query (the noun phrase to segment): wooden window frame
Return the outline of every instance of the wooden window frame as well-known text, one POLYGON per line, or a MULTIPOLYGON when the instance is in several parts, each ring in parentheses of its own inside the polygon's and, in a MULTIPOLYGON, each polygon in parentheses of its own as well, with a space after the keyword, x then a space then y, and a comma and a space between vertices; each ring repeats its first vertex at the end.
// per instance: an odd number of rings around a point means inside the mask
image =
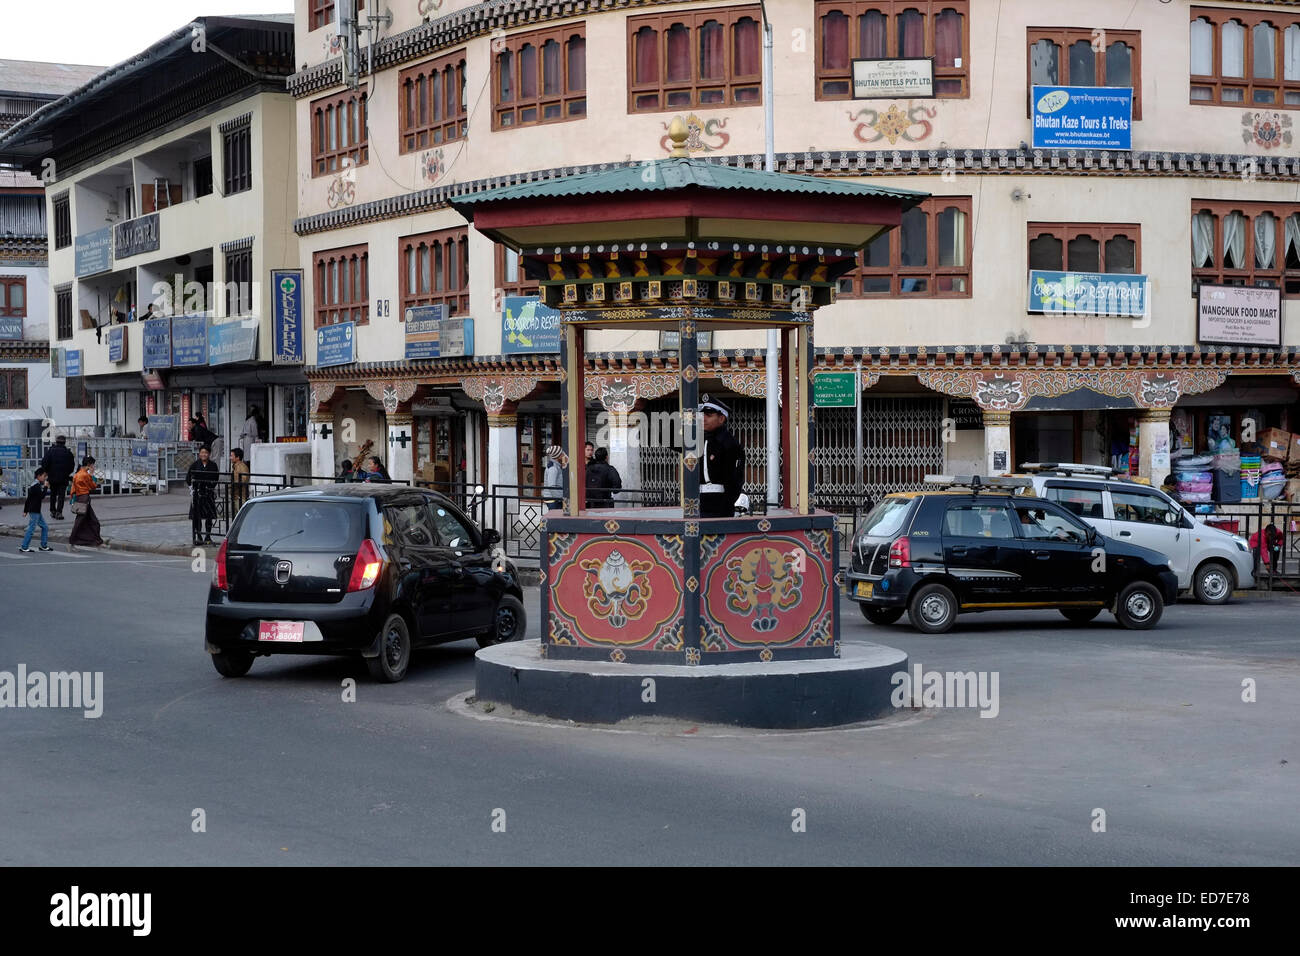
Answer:
POLYGON ((27 368, 7 367, 0 367, 0 378, 4 379, 4 391, 0 401, 0 409, 7 410, 25 410, 29 408, 30 398, 28 372, 27 368), (15 398, 14 382, 22 382, 23 404, 18 404, 15 398))
POLYGON ((1036 42, 1046 39, 1054 43, 1058 49, 1059 85, 1088 85, 1105 86, 1106 54, 1111 44, 1122 41, 1132 49, 1131 74, 1133 97, 1132 120, 1141 121, 1141 31, 1054 27, 1028 27, 1027 31, 1026 48, 1026 116, 1032 116, 1031 96, 1033 83, 1031 53, 1036 42), (1096 84, 1075 84, 1069 76, 1069 48, 1078 41, 1085 41, 1092 45, 1104 37, 1104 48, 1099 50, 1093 47, 1096 84))
POLYGON ((494 43, 491 57, 492 131, 586 119, 587 114, 587 81, 585 20, 570 24, 507 36, 498 48, 494 43), (560 45, 560 93, 548 95, 544 93, 544 58, 541 52, 544 45, 553 39, 560 45), (521 50, 531 44, 536 51, 535 95, 525 99, 521 96, 521 50), (583 42, 583 75, 580 86, 569 71, 569 45, 575 38, 583 42), (511 65, 511 100, 503 101, 501 97, 501 65, 504 56, 509 56, 511 65), (546 117, 547 108, 559 105, 560 116, 546 117), (531 110, 534 116, 526 117, 531 110))
POLYGON ((70 197, 66 194, 53 200, 52 205, 54 228, 54 249, 60 249, 73 245, 70 211, 70 197))
POLYGON ((405 154, 438 146, 466 137, 468 128, 468 116, 465 85, 466 53, 461 50, 404 70, 399 74, 398 97, 399 153, 405 154), (448 115, 446 108, 446 85, 449 74, 452 81, 458 105, 454 115, 448 115), (426 115, 424 123, 420 121, 418 91, 422 80, 426 91, 426 115), (436 88, 443 90, 441 118, 433 118, 435 99, 432 92, 436 88))
POLYGON ((762 13, 760 5, 700 9, 632 17, 627 20, 628 113, 658 113, 696 109, 743 108, 762 106, 762 13), (718 22, 723 28, 723 75, 719 80, 704 80, 699 77, 699 29, 708 22, 718 22), (662 38, 668 29, 679 24, 688 28, 691 57, 691 77, 689 81, 671 82, 667 80, 667 48, 662 38), (758 51, 756 59, 757 73, 737 75, 734 70, 734 31, 738 22, 746 18, 757 24, 758 51), (657 60, 657 76, 655 82, 637 84, 636 79, 636 36, 645 26, 654 29, 657 60), (702 102, 701 90, 721 91, 723 98, 721 102, 702 102), (690 102, 668 105, 668 96, 686 92, 690 102), (738 89, 753 88, 754 99, 736 100, 738 89), (656 96, 656 105, 639 107, 636 100, 651 95, 656 96))
POLYGON ((253 287, 252 248, 225 253, 224 257, 225 309, 226 316, 247 315, 252 314, 255 308, 252 292, 253 287), (232 283, 236 284, 234 289, 230 288, 232 283))
MULTIPOLYGON (((308 33, 335 22, 335 0, 308 0, 308 33)), ((365 0, 358 0, 357 11, 363 10, 365 0)))
POLYGON ((1300 10, 1273 9, 1257 11, 1234 8, 1194 7, 1190 8, 1189 25, 1199 19, 1207 19, 1212 27, 1212 74, 1189 74, 1189 104, 1200 106, 1225 106, 1248 110, 1272 109, 1300 110, 1300 80, 1284 80, 1285 31, 1289 27, 1300 23, 1300 10), (1225 77, 1222 71, 1222 25, 1234 19, 1246 29, 1244 45, 1242 77, 1225 77), (1274 27, 1277 33, 1274 48, 1274 76, 1272 80, 1254 78, 1253 29, 1259 23, 1267 23, 1274 27), (1273 90, 1276 95, 1273 102, 1258 102, 1253 98, 1257 90, 1273 90), (1242 100, 1223 100, 1224 87, 1242 90, 1242 100), (1198 99, 1190 95, 1195 87, 1209 88, 1210 99, 1198 99), (1286 103, 1287 93, 1295 95, 1296 102, 1286 103))
POLYGON ((70 409, 95 409, 95 395, 85 387, 85 379, 83 375, 76 377, 66 377, 65 382, 65 408, 70 409))
POLYGON ((1042 235, 1051 235, 1062 242, 1062 269, 1046 271, 1078 271, 1068 269, 1068 243, 1073 239, 1082 237, 1095 238, 1099 243, 1099 274, 1113 275, 1142 274, 1142 259, 1141 226, 1137 223, 1028 222, 1026 226, 1026 269, 1033 268, 1029 263, 1029 242, 1042 235), (1134 259, 1134 273, 1113 273, 1106 270, 1105 255, 1106 242, 1117 237, 1131 238, 1135 242, 1134 259))
POLYGON ((540 294, 540 285, 538 280, 528 278, 524 273, 522 259, 519 264, 518 279, 514 282, 508 282, 506 278, 506 255, 508 251, 506 245, 499 243, 494 243, 494 270, 495 288, 501 290, 502 296, 534 296, 540 294))
POLYGON ((897 55, 897 14, 905 10, 916 10, 924 17, 925 57, 934 57, 936 53, 935 15, 946 10, 954 10, 962 15, 961 67, 941 67, 936 64, 934 70, 937 99, 968 99, 970 95, 970 0, 815 0, 813 26, 815 42, 814 77, 815 99, 819 101, 852 100, 852 59, 863 58, 858 32, 854 27, 858 17, 872 10, 885 14, 887 25, 886 49, 892 55, 897 55), (823 69, 824 56, 822 20, 826 14, 838 11, 849 18, 849 68, 845 70, 823 69), (938 83, 945 81, 960 81, 960 92, 938 92, 938 83), (825 93, 825 83, 849 83, 849 91, 842 93, 825 93))
POLYGON ((859 264, 854 270, 840 277, 841 286, 836 298, 845 299, 919 299, 926 298, 967 299, 973 296, 973 229, 972 196, 933 196, 918 205, 927 217, 927 267, 901 267, 901 246, 896 237, 902 226, 889 231, 889 265, 869 267, 859 264), (948 207, 955 207, 965 214, 965 232, 966 264, 960 267, 939 267, 937 215, 948 207), (965 278, 964 291, 939 290, 939 280, 944 276, 965 278), (889 277, 889 292, 864 291, 865 279, 889 277), (925 292, 901 292, 902 279, 927 279, 927 287, 925 292), (852 286, 845 291, 842 284, 847 280, 852 286))
POLYGON ((72 288, 56 290, 56 318, 55 341, 61 341, 71 339, 73 335, 73 321, 72 288))
POLYGON ((447 306, 447 317, 463 317, 469 315, 469 248, 468 227, 462 226, 400 237, 398 243, 398 261, 400 297, 399 319, 404 322, 406 309, 414 306, 443 304, 447 306), (416 282, 420 285, 419 257, 421 248, 428 249, 430 257, 430 288, 411 288, 407 258, 408 250, 415 252, 417 273, 416 282), (442 263, 443 289, 436 289, 437 271, 434 265, 433 251, 436 246, 442 263), (455 260, 457 284, 454 288, 447 284, 447 263, 455 260))
POLYGON ((1287 269, 1285 221, 1294 214, 1300 214, 1300 203, 1249 202, 1193 199, 1189 216, 1194 216, 1203 211, 1208 211, 1214 216, 1214 233, 1212 247, 1215 263, 1213 268, 1192 267, 1192 296, 1196 296, 1200 284, 1233 285, 1252 287, 1278 287, 1283 298, 1300 298, 1300 268, 1287 269), (1223 222, 1226 215, 1233 212, 1239 212, 1246 216, 1244 258, 1251 267, 1243 269, 1223 269, 1223 222), (1271 213, 1276 217, 1275 260, 1278 264, 1273 270, 1267 270, 1255 267, 1254 242, 1254 217, 1261 212, 1271 213), (1274 286, 1261 286, 1260 282, 1273 282, 1274 286))
POLYGON ((27 278, 23 276, 0 276, 0 316, 24 318, 28 315, 29 306, 28 301, 27 278), (9 287, 20 287, 22 291, 23 305, 20 311, 8 305, 10 294, 9 287))
POLYGON ((335 175, 349 168, 368 165, 368 88, 364 85, 357 90, 347 90, 312 101, 309 112, 313 178, 335 175), (332 119, 337 124, 339 115, 347 116, 346 107, 350 104, 353 108, 360 139, 355 141, 350 138, 351 124, 344 123, 349 133, 346 143, 340 136, 337 146, 332 149, 325 145, 323 123, 332 119), (331 117, 326 111, 335 110, 331 117))
POLYGON ((359 325, 368 325, 368 243, 319 251, 313 254, 314 311, 315 328, 354 320, 359 325), (336 302, 327 294, 335 263, 350 263, 355 260, 359 262, 358 279, 354 284, 350 279, 346 284, 351 295, 345 299, 342 294, 344 287, 342 273, 339 273, 339 298, 336 302))
POLYGON ((223 176, 223 195, 227 196, 252 189, 252 169, 251 124, 246 124, 222 134, 223 176))

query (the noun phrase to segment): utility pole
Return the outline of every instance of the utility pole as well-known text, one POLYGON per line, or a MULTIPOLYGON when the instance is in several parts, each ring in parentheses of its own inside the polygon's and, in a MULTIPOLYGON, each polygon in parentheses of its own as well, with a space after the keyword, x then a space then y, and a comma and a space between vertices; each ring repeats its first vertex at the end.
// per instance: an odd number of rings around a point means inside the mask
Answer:
MULTIPOLYGON (((765 364, 766 380, 767 487, 766 498, 769 505, 780 505, 780 458, 779 365, 780 358, 779 331, 770 328, 767 333, 767 348, 765 364)), ((765 116, 765 171, 776 172, 774 146, 774 107, 773 28, 766 9, 766 1, 762 0, 763 37, 762 92, 765 116)), ((794 427, 805 427, 798 423, 794 423, 794 427)))

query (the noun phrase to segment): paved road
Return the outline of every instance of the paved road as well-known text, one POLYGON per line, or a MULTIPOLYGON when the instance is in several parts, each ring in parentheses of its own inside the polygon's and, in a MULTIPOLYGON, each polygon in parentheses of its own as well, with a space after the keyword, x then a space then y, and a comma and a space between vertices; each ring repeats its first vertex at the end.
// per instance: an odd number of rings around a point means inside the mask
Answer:
POLYGON ((878 640, 903 648, 926 669, 998 671, 1000 715, 983 720, 974 709, 907 712, 864 731, 714 737, 665 725, 635 734, 481 721, 447 711, 446 701, 472 688, 472 642, 419 654, 405 683, 386 687, 370 683, 360 662, 326 659, 260 659, 245 680, 222 680, 202 652, 202 607, 208 580, 180 558, 130 554, 19 555, 0 549, 0 594, 5 595, 0 671, 104 671, 103 716, 91 720, 72 710, 0 709, 0 864, 426 864, 430 863, 1293 864, 1300 854, 1295 795, 1300 791, 1300 673, 1295 602, 1254 600, 1216 609, 1178 605, 1154 633, 1121 632, 1105 616, 1093 625, 1066 629, 1055 612, 970 617, 950 636, 924 638, 903 625, 872 629, 846 604, 844 639, 878 640), (1257 682, 1258 703, 1241 703, 1244 678, 1257 682), (1093 808, 1106 810, 1106 833, 1092 833, 1093 808), (344 679, 356 678, 356 703, 341 701, 344 679), (791 832, 794 809, 806 811, 807 832, 791 832), (505 811, 506 833, 492 832, 494 810, 505 811), (191 832, 196 808, 204 810, 206 833, 191 832))

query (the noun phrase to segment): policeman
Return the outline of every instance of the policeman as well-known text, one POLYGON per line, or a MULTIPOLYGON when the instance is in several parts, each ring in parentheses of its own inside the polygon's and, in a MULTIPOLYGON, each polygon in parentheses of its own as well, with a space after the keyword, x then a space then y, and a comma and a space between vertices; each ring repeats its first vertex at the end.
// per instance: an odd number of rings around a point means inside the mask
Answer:
POLYGON ((744 450, 728 428, 729 408, 705 395, 700 406, 705 439, 700 488, 701 517, 707 518, 734 517, 735 504, 743 489, 744 463, 744 450))

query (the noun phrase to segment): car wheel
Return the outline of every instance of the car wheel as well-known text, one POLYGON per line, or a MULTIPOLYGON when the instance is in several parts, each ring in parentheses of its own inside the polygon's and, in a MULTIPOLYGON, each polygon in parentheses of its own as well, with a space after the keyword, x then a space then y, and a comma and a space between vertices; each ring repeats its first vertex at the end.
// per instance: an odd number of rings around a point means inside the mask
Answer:
POLYGON ((955 621, 957 610, 957 603, 954 593, 943 584, 929 584, 918 589, 913 596, 909 605, 909 619, 913 626, 924 633, 937 634, 950 630, 955 621))
POLYGON ((898 621, 904 613, 904 608, 886 608, 874 607, 864 604, 860 606, 863 616, 871 623, 877 625, 889 625, 898 621))
POLYGON ((1081 624, 1089 622, 1096 618, 1101 613, 1101 608, 1062 608, 1061 612, 1066 619, 1072 623, 1081 624))
POLYGON ((227 650, 211 654, 213 664, 217 671, 224 677, 243 677, 249 670, 253 662, 254 656, 251 652, 236 650, 227 650))
POLYGON ((1231 597, 1233 588, 1233 576, 1231 570, 1221 563, 1212 561, 1204 564, 1197 570, 1193 583, 1193 590, 1196 600, 1206 605, 1218 605, 1226 603, 1231 597))
POLYGON ((502 596, 495 613, 493 629, 477 639, 481 648, 523 639, 526 631, 527 620, 525 609, 521 601, 513 596, 508 594, 502 596))
POLYGON ((392 614, 387 619, 381 632, 379 656, 372 658, 366 658, 366 663, 373 679, 383 682, 400 682, 406 675, 411 655, 411 642, 408 626, 404 618, 399 614, 392 614))
POLYGON ((1115 617, 1122 626, 1129 629, 1149 629, 1155 626, 1161 618, 1163 610, 1163 600, 1157 587, 1149 582, 1138 581, 1130 584, 1122 590, 1116 604, 1115 617))

